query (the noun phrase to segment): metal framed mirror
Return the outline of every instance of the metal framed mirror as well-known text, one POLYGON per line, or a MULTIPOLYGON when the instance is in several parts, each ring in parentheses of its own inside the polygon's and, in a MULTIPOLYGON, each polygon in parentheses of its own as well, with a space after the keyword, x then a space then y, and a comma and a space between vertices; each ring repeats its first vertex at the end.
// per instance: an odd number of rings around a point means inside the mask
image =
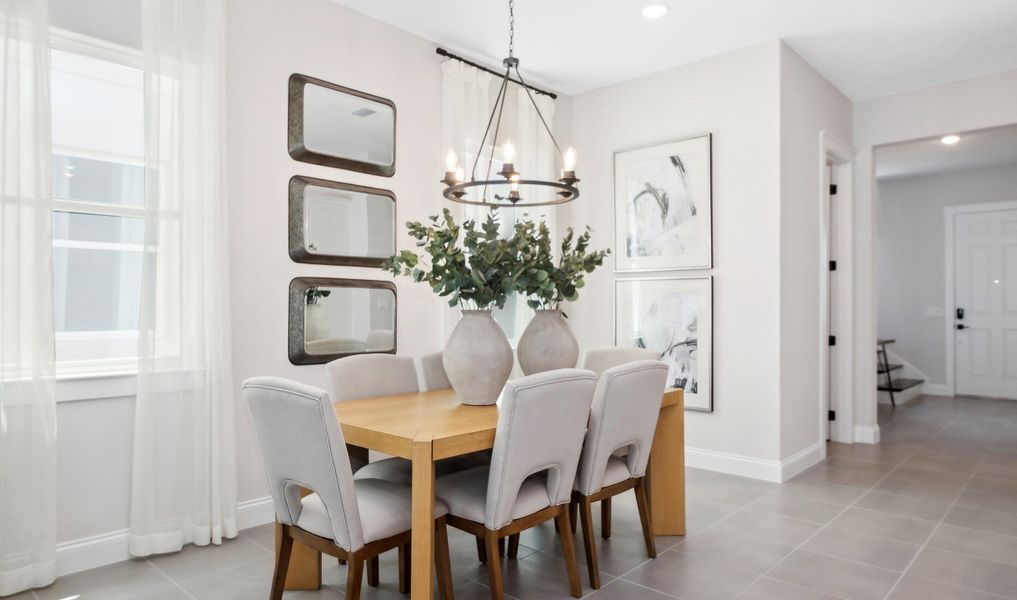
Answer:
POLYGON ((396 252, 396 199, 392 191, 302 176, 293 176, 289 184, 289 255, 295 262, 372 267, 378 267, 396 252))
POLYGON ((389 282, 351 279, 296 277, 289 284, 289 303, 288 352, 290 362, 296 365, 318 364, 354 354, 371 353, 396 353, 396 286, 389 282))
POLYGON ((290 156, 295 160, 388 177, 395 173, 396 148, 396 105, 390 100, 300 74, 292 74, 289 81, 288 143, 290 156))

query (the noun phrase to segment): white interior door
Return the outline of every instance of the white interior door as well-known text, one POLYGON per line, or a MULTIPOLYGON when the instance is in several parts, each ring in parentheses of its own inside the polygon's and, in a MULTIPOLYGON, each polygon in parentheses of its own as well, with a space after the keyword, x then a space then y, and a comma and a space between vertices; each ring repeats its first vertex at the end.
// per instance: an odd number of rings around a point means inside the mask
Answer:
POLYGON ((1017 398, 1017 210, 996 211, 957 214, 954 218, 954 295, 957 311, 955 315, 955 361, 956 393, 966 395, 1017 398))

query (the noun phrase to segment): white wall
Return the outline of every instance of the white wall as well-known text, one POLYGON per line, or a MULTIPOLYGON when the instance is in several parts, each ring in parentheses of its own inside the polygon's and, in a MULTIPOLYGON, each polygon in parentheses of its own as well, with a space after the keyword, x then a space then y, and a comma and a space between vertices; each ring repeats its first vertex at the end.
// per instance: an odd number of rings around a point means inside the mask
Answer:
POLYGON ((1017 164, 998 167, 878 181, 877 274, 876 279, 878 303, 877 331, 880 337, 895 338, 894 352, 925 375, 928 383, 945 385, 948 366, 945 348, 945 321, 953 316, 928 316, 927 309, 934 306, 943 309, 945 277, 945 207, 967 204, 1017 200, 1017 164))
POLYGON ((855 372, 853 377, 856 387, 856 428, 876 429, 876 372, 875 344, 876 334, 875 241, 877 217, 873 156, 873 147, 884 144, 1017 123, 1017 69, 856 103, 854 107, 853 142, 857 152, 855 160, 855 230, 854 245, 856 310, 855 315, 855 372))
POLYGON ((820 131, 827 131, 846 144, 850 140, 852 108, 851 102, 789 47, 780 44, 780 218, 779 229, 780 251, 780 326, 779 349, 780 371, 780 453, 782 461, 810 448, 813 454, 800 468, 819 458, 821 449, 819 377, 821 355, 816 351, 820 338, 820 231, 821 175, 824 162, 820 155, 820 131))
MULTIPOLYGON (((780 336, 779 283, 779 69, 780 43, 773 41, 572 97, 572 131, 582 173, 582 197, 569 208, 572 223, 592 226, 594 247, 610 247, 613 233, 613 154, 617 151, 685 138, 708 132, 713 133, 714 353, 714 413, 685 412, 689 464, 723 464, 747 470, 770 467, 780 458, 779 438, 780 370, 778 341, 780 336)), ((616 278, 697 276, 705 272, 662 272, 642 274, 615 274, 608 264, 590 277, 577 305, 569 307, 570 323, 582 347, 613 345, 613 283, 616 278)))

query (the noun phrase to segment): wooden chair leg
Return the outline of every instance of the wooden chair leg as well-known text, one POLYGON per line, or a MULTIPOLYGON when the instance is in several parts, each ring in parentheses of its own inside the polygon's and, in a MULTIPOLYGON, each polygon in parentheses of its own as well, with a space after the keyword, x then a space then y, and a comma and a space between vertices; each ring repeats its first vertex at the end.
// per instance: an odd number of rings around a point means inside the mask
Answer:
POLYGON ((570 502, 568 506, 570 523, 573 533, 577 532, 577 518, 578 506, 576 503, 570 502))
POLYGON ((576 598, 580 598, 582 595, 575 553, 574 542, 567 510, 564 505, 556 518, 559 522, 559 535, 567 570, 570 586, 571 595, 576 598))
POLYGON ((271 591, 270 600, 281 600, 283 595, 286 575, 289 567, 289 562, 292 550, 294 540, 291 536, 287 525, 282 525, 281 543, 276 554, 276 562, 271 591))
POLYGON ((599 589, 601 584, 599 576, 599 567, 594 538, 594 534, 592 520, 592 503, 589 499, 584 497, 581 502, 577 504, 582 531, 586 560, 591 587, 594 589, 599 589))
POLYGON ((499 558, 504 557, 506 550, 506 544, 504 538, 498 538, 498 554, 499 558))
POLYGON ((369 586, 376 587, 379 585, 380 577, 379 570, 379 557, 376 555, 367 559, 367 582, 369 586))
POLYGON ((503 600, 504 596, 503 583, 501 569, 501 562, 498 558, 498 537, 494 531, 486 531, 484 536, 486 551, 488 557, 487 566, 489 575, 491 594, 493 600, 503 600))
POLYGON ((347 564, 347 560, 344 558, 338 558, 338 561, 339 565, 345 565, 347 564))
POLYGON ((508 557, 514 559, 518 558, 518 552, 520 540, 520 534, 516 533, 509 536, 508 549, 508 557))
POLYGON ((447 526, 445 518, 439 518, 435 524, 435 554, 436 570, 439 593, 440 600, 453 600, 452 579, 448 540, 447 526))
POLYGON ((652 522, 650 518, 650 509, 644 479, 640 478, 635 487, 636 500, 646 547, 647 555, 651 558, 656 558, 655 540, 652 528, 652 522))
POLYGON ((398 582, 400 594, 410 594, 410 577, 411 553, 410 544, 404 544, 399 546, 398 551, 398 582))
POLYGON ((606 498, 601 501, 601 534, 604 539, 609 539, 611 536, 611 498, 606 498))
POLYGON ((483 538, 479 536, 475 538, 476 541, 478 560, 481 563, 486 563, 487 559, 485 544, 483 538))
POLYGON ((349 600, 359 600, 361 591, 364 567, 364 558, 362 553, 359 551, 349 555, 345 598, 349 600))

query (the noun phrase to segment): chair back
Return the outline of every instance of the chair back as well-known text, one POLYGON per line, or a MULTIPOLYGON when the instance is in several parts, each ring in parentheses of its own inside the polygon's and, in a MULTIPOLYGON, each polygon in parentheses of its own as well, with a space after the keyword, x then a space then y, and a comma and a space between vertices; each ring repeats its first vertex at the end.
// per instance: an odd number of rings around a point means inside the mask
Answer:
POLYGON ((547 492, 551 505, 565 504, 570 500, 596 382, 595 373, 578 369, 560 369, 520 378, 506 383, 500 403, 499 416, 491 462, 485 511, 485 527, 496 530, 511 522, 516 499, 524 480, 537 473, 547 471, 547 492))
POLYGON ((425 390, 449 389, 453 387, 447 377, 443 364, 443 356, 442 352, 436 352, 431 354, 426 355, 421 358, 421 369, 425 390))
POLYGON ((328 393, 318 388, 276 377, 254 377, 243 382, 243 394, 251 410, 256 436, 262 455, 277 518, 282 524, 295 525, 302 510, 300 486, 318 494, 325 507, 333 529, 335 543, 348 550, 355 551, 363 546, 363 535, 351 468, 343 436, 328 393))
POLYGON ((376 396, 395 395, 420 392, 416 369, 412 358, 386 354, 363 354, 344 357, 326 364, 325 368, 333 401, 344 401, 376 396))
POLYGON ((600 377, 594 393, 589 424, 580 462, 577 489, 586 496, 595 493, 602 488, 606 468, 613 453, 622 448, 627 448, 627 466, 632 477, 640 477, 645 475, 668 373, 668 365, 662 361, 642 360, 628 363, 607 369, 600 377))
POLYGON ((631 347, 612 347, 589 348, 584 354, 581 363, 581 368, 593 371, 600 375, 609 368, 635 361, 644 360, 660 360, 659 352, 643 348, 631 347))

